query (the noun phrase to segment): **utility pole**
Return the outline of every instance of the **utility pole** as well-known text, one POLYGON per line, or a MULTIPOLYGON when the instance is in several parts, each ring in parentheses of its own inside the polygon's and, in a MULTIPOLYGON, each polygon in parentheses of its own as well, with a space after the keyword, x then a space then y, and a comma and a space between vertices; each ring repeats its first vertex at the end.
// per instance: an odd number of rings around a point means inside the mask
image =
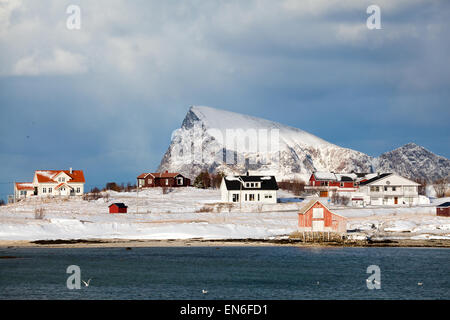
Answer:
POLYGON ((16 203, 16 193, 15 189, 16 183, 14 180, 13 185, 13 203, 16 203))

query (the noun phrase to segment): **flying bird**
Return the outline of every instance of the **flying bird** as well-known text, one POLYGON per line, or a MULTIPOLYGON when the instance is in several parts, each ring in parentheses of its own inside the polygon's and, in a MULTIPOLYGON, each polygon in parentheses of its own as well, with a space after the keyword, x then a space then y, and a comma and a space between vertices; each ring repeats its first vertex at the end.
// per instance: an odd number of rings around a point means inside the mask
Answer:
POLYGON ((85 286, 88 287, 90 283, 91 279, 90 279, 86 282, 83 280, 82 280, 85 286))
POLYGON ((209 293, 208 292, 207 290, 202 289, 202 293, 205 294, 209 293))

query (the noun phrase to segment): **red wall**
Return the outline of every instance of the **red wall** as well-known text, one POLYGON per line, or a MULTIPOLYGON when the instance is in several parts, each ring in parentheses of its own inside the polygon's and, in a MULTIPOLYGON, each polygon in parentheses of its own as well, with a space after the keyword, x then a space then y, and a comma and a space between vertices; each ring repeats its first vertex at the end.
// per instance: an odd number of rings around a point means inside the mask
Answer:
POLYGON ((113 205, 109 207, 109 213, 127 213, 127 208, 120 208, 114 205, 113 205))
POLYGON ((298 226, 302 228, 303 227, 312 227, 313 215, 313 208, 324 208, 324 219, 313 219, 316 220, 324 220, 324 227, 332 227, 333 231, 338 231, 339 223, 345 222, 345 218, 334 214, 330 211, 323 205, 319 202, 317 202, 304 214, 298 214, 298 226))

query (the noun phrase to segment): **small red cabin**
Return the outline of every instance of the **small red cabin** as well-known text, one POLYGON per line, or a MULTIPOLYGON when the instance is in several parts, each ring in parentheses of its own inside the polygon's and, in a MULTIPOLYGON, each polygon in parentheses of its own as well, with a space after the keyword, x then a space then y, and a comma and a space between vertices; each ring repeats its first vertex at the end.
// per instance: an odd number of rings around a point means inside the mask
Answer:
POLYGON ((301 208, 298 214, 298 231, 319 232, 334 232, 345 233, 347 228, 347 219, 340 215, 334 213, 329 210, 324 204, 317 200, 312 200, 305 205, 305 206, 301 208))
POLYGON ((443 216, 450 217, 450 202, 446 202, 441 204, 436 207, 436 212, 437 216, 443 216))
POLYGON ((114 203, 109 206, 109 212, 110 214, 117 213, 127 213, 127 209, 128 207, 123 203, 114 203))

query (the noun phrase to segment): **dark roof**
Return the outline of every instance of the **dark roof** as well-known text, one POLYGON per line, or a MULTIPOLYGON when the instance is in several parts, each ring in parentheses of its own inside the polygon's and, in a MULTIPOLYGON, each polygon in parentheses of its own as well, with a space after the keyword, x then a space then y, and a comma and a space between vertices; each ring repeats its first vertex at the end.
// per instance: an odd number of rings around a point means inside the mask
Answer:
POLYGON ((450 202, 447 202, 443 203, 437 206, 438 207, 450 207, 450 202))
POLYGON ((381 179, 392 174, 393 173, 385 173, 381 174, 375 177, 365 181, 361 182, 360 185, 364 185, 369 184, 376 181, 381 179))
MULTIPOLYGON (((276 180, 274 176, 250 176, 244 175, 246 176, 235 176, 242 179, 242 181, 247 182, 261 182, 261 188, 257 188, 253 187, 246 188, 245 185, 242 185, 242 190, 278 190, 278 186, 276 180)), ((227 188, 227 190, 240 190, 241 188, 241 182, 236 180, 229 180, 228 181, 226 177, 224 177, 225 184, 227 188)))
POLYGON ((123 203, 114 203, 109 206, 110 207, 112 206, 115 205, 119 208, 127 208, 127 206, 123 203))

